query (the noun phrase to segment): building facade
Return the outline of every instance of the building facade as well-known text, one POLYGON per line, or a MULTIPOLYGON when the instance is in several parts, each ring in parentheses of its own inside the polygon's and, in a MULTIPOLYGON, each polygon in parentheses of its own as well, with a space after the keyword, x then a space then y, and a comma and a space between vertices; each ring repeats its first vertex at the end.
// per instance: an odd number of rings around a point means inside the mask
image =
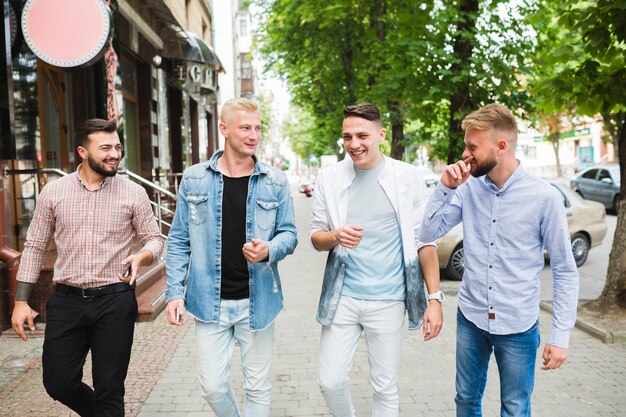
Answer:
MULTIPOLYGON (((73 141, 75 127, 84 120, 95 117, 117 120, 125 155, 119 168, 169 190, 175 190, 177 180, 185 168, 209 157, 218 148, 217 121, 218 73, 224 69, 213 47, 213 11, 210 0, 94 0, 50 2, 43 0, 1 0, 4 13, 2 36, 3 53, 0 62, 0 160, 3 177, 1 199, 5 209, 0 220, 0 246, 18 252, 22 250, 39 191, 47 181, 75 170, 79 161, 73 141), (91 38, 95 45, 87 53, 82 49, 91 38), (59 30, 60 25, 69 30, 59 30)), ((0 309, 3 329, 7 328, 7 283, 12 275, 6 272, 0 280, 0 309)), ((154 197, 156 190, 147 186, 148 193, 154 197)), ((10 253, 1 259, 11 262, 10 253)))

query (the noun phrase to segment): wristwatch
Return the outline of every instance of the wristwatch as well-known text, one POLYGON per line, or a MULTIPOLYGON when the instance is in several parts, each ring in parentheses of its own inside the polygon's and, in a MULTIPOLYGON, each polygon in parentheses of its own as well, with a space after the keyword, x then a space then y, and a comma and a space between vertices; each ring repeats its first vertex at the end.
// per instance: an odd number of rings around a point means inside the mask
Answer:
POLYGON ((440 302, 441 303, 443 303, 445 297, 443 291, 439 290, 441 291, 438 291, 428 295, 428 300, 436 300, 440 302))

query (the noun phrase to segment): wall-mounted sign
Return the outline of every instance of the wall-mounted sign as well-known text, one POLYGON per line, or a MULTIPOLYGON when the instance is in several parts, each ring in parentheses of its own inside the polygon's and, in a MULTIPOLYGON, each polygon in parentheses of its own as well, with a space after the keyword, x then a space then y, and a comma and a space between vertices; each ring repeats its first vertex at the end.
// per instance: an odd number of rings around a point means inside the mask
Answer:
POLYGON ((174 71, 177 81, 184 83, 185 81, 192 87, 199 87, 211 89, 215 89, 214 70, 210 65, 183 61, 177 61, 174 66, 174 71))
POLYGON ((106 48, 111 34, 111 17, 110 12, 104 0, 28 0, 24 6, 22 14, 22 29, 25 41, 36 56, 49 64, 60 67, 73 67, 90 65, 100 59, 106 48))

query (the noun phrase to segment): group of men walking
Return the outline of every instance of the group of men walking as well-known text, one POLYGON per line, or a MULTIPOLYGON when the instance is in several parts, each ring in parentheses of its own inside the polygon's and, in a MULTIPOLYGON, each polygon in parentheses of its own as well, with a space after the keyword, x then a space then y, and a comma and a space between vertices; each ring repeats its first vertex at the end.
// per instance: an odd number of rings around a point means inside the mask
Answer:
MULTIPOLYGON (((386 136, 379 108, 367 102, 345 108, 341 135, 347 158, 319 172, 312 201, 309 239, 315 249, 328 252, 317 316, 321 325, 319 386, 332 416, 356 416, 347 381, 359 338, 363 334, 367 347, 373 402, 372 417, 398 416, 399 406, 397 376, 406 318, 409 330, 422 330, 425 342, 438 336, 443 324, 442 303, 435 241, 462 220, 464 229, 465 272, 458 297, 456 367, 457 416, 480 416, 490 354, 494 352, 500 374, 502 416, 530 416, 536 354, 539 343, 539 278, 547 249, 554 276, 554 313, 550 335, 543 351, 543 369, 557 369, 567 358, 569 335, 575 320, 579 278, 570 247, 566 216, 557 189, 524 171, 515 155, 517 124, 509 109, 492 103, 468 115, 463 122, 466 146, 460 161, 447 167, 429 200, 419 171, 412 165, 384 156, 379 148, 386 136)), ((194 318, 201 393, 218 417, 265 417, 270 415, 271 373, 275 319, 284 306, 277 263, 293 252, 298 242, 289 183, 284 173, 258 160, 255 154, 262 136, 258 104, 245 98, 227 101, 223 106, 219 128, 225 139, 224 150, 183 172, 174 219, 168 235, 166 313, 169 324, 181 326, 188 316, 194 318), (242 412, 230 385, 230 364, 236 343, 240 344, 245 396, 242 412)), ((124 416, 124 382, 129 362, 137 309, 133 288, 139 267, 159 258, 163 243, 145 190, 115 174, 122 154, 115 123, 92 118, 79 127, 75 140, 83 162, 74 173, 43 188, 23 251, 12 323, 16 332, 26 340, 25 326, 35 329, 28 298, 39 274, 50 239, 54 237, 58 251, 54 279, 57 287, 47 303, 47 321, 43 355, 44 384, 49 395, 83 416, 124 416), (81 381, 87 352, 92 351, 93 388, 81 381)))

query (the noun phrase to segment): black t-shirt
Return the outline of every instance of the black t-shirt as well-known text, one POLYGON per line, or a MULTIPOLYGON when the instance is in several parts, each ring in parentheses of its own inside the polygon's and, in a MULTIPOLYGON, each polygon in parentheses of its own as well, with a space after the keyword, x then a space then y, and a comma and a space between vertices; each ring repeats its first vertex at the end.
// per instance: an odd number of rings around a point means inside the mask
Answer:
POLYGON ((235 178, 223 176, 224 183, 222 207, 222 243, 221 264, 222 268, 221 291, 221 299, 242 299, 249 298, 249 275, 247 262, 242 252, 242 248, 246 240, 246 203, 250 176, 235 178))

